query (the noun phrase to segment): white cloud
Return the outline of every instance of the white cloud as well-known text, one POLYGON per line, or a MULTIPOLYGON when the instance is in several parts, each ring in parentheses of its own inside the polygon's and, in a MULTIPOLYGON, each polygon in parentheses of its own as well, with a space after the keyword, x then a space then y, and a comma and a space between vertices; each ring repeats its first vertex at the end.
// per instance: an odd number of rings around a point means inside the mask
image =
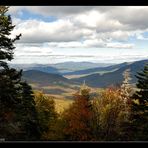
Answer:
MULTIPOLYGON (((16 56, 23 55, 46 56, 44 55, 50 56, 52 51, 57 48, 61 49, 61 50, 73 48, 82 48, 86 49, 98 48, 108 48, 127 49, 136 48, 136 42, 129 42, 129 38, 132 37, 139 40, 148 40, 148 39, 142 35, 148 28, 148 21, 147 17, 148 13, 148 7, 146 6, 139 7, 123 6, 60 6, 33 6, 12 6, 9 11, 13 17, 13 21, 16 26, 13 32, 12 36, 17 34, 22 33, 21 40, 17 42, 16 56), (45 21, 41 18, 27 19, 21 19, 24 9, 32 13, 37 14, 48 17, 54 16, 57 19, 50 21, 45 21), (19 49, 17 44, 21 44, 19 49), (46 47, 44 46, 46 42, 46 47)), ((64 58, 63 56, 59 58, 64 58)))
POLYGON ((22 56, 20 55, 25 56, 41 56, 50 55, 52 53, 52 49, 48 47, 50 46, 46 45, 43 44, 39 46, 32 46, 24 44, 16 44, 15 52, 15 56, 22 56))
POLYGON ((127 49, 132 48, 134 47, 134 44, 124 44, 116 42, 117 43, 108 43, 107 46, 109 48, 129 48, 127 49))
POLYGON ((11 6, 9 10, 10 13, 14 15, 19 15, 20 11, 25 10, 26 10, 35 14, 43 15, 45 16, 49 16, 49 15, 51 16, 62 17, 62 18, 66 16, 69 16, 81 13, 84 13, 90 10, 92 10, 96 7, 92 6, 11 6))
POLYGON ((137 34, 137 39, 142 40, 148 40, 148 36, 147 38, 145 37, 141 34, 137 34))
MULTIPOLYGON (((85 44, 86 43, 93 38, 93 42, 95 41, 95 45, 100 45, 100 40, 102 40, 102 47, 112 40, 118 42, 122 41, 126 41, 130 36, 132 36, 134 31, 138 30, 139 28, 135 30, 135 26, 132 28, 131 26, 130 19, 127 20, 128 14, 126 18, 121 15, 128 13, 128 12, 133 15, 142 9, 146 12, 146 7, 136 8, 138 7, 128 7, 128 9, 125 7, 80 7, 67 7, 68 6, 62 7, 34 7, 28 6, 26 7, 12 7, 11 12, 15 13, 23 8, 31 11, 36 10, 36 13, 40 13, 45 15, 45 13, 49 15, 52 13, 56 15, 55 9, 62 13, 65 17, 57 20, 53 22, 46 22, 39 20, 22 20, 15 18, 14 21, 17 25, 16 29, 14 30, 15 34, 23 33, 23 36, 19 42, 26 43, 31 43, 58 42, 62 44, 61 46, 65 46, 70 47, 69 44, 75 42, 72 46, 76 45, 76 47, 81 46, 86 46, 80 42, 83 40, 85 44), (68 12, 72 15, 65 16, 68 12), (124 11, 124 13, 119 13, 119 11, 124 11), (76 13, 76 10, 79 10, 78 13, 76 13), (71 8, 71 14, 70 12, 70 8, 71 8), (66 44, 65 42, 70 42, 66 44), (53 13, 51 10, 54 10, 53 13), (79 8, 83 8, 82 10, 79 8), (128 29, 132 29, 132 31, 130 30, 128 29)), ((92 47, 94 47, 94 44, 92 42, 92 47)))
POLYGON ((37 20, 29 20, 23 21, 18 23, 16 28, 14 29, 13 34, 17 34, 22 33, 22 37, 20 41, 18 42, 25 43, 36 43, 53 42, 62 42, 75 41, 79 40, 85 36, 90 35, 92 31, 88 29, 81 29, 77 27, 79 26, 74 26, 70 20, 64 19, 66 20, 61 20, 60 18, 60 20, 53 22, 45 22, 37 20))

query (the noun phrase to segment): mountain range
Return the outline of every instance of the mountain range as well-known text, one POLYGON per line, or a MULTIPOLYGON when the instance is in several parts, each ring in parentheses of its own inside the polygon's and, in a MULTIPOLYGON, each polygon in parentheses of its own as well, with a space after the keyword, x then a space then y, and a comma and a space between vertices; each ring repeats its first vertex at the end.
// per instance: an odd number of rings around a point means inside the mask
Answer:
POLYGON ((48 73, 37 70, 27 70, 29 71, 24 71, 23 74, 23 79, 29 82, 30 83, 34 83, 46 86, 47 85, 58 85, 66 83, 73 83, 72 81, 58 74, 56 74, 48 73))
POLYGON ((105 67, 111 65, 113 65, 113 63, 109 64, 111 63, 99 63, 83 62, 63 62, 65 63, 49 64, 10 64, 10 66, 15 68, 18 69, 23 69, 24 71, 31 70, 36 70, 48 73, 58 74, 62 74, 63 76, 63 74, 72 72, 76 71, 83 70, 91 68, 100 67, 105 67))
POLYGON ((148 60, 140 60, 142 61, 131 62, 129 63, 127 62, 104 67, 88 68, 90 69, 80 70, 76 71, 67 73, 60 73, 57 69, 53 67, 51 69, 56 73, 49 73, 48 69, 45 68, 44 70, 42 65, 41 69, 40 66, 36 67, 31 70, 24 71, 23 74, 24 79, 30 82, 31 83, 37 83, 47 85, 51 85, 74 84, 78 84, 80 85, 85 81, 88 86, 93 87, 106 87, 115 84, 121 84, 121 83, 123 80, 123 73, 126 69, 130 69, 131 77, 132 78, 131 83, 136 83, 136 78, 135 76, 138 71, 142 70, 144 66, 148 61, 148 60), (65 77, 63 76, 67 75, 71 75, 69 74, 74 75, 72 74, 78 75, 85 74, 88 76, 81 76, 78 78, 68 79, 65 77), (101 71, 106 72, 101 74, 95 72, 103 72, 101 71), (48 72, 47 74, 46 69, 48 72))
POLYGON ((25 80, 32 86, 33 90, 42 90, 45 94, 49 94, 57 98, 62 98, 71 99, 73 98, 73 94, 77 92, 82 84, 85 82, 87 86, 91 87, 91 94, 92 96, 97 95, 93 93, 97 91, 95 90, 99 88, 104 88, 113 85, 117 85, 122 83, 123 79, 123 73, 126 69, 130 69, 130 74, 132 79, 131 82, 134 86, 137 80, 135 76, 137 72, 141 71, 146 63, 148 63, 148 60, 140 60, 142 61, 131 62, 129 63, 127 62, 119 64, 109 65, 105 67, 101 67, 89 68, 88 69, 69 72, 67 72, 67 74, 60 73, 60 70, 54 67, 52 67, 48 65, 39 65, 34 64, 30 65, 23 65, 25 69, 23 72, 23 80, 25 80), (75 78, 71 78, 67 76, 73 76, 73 75, 78 76, 75 78))
MULTIPOLYGON (((111 66, 114 67, 114 66, 119 68, 118 69, 112 72, 109 72, 101 75, 99 74, 93 74, 86 76, 78 78, 71 79, 76 82, 83 83, 85 81, 88 86, 93 87, 106 87, 112 85, 121 84, 123 80, 123 73, 126 69, 130 69, 131 78, 131 83, 136 83, 136 79, 137 80, 135 76, 137 73, 137 72, 141 71, 144 67, 145 64, 148 63, 148 60, 141 60, 143 61, 138 61, 130 63, 125 63, 117 65, 111 66)), ((107 67, 107 69, 109 68, 111 67, 107 67)))

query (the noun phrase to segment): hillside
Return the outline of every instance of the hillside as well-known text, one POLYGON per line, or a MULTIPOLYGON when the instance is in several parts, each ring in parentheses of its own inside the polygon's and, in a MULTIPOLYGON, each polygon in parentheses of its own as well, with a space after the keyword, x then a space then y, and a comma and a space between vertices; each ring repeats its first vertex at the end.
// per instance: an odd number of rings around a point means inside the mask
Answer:
POLYGON ((62 76, 58 74, 54 74, 42 72, 43 71, 33 70, 27 70, 29 71, 24 71, 23 74, 23 79, 27 80, 29 83, 37 83, 45 86, 46 85, 54 85, 64 83, 71 83, 71 81, 66 78, 65 78, 62 76))
POLYGON ((136 82, 136 79, 135 74, 143 68, 146 62, 147 64, 148 60, 141 60, 143 61, 138 61, 128 64, 126 64, 122 67, 115 71, 103 74, 103 75, 98 74, 94 74, 83 77, 73 79, 71 80, 76 81, 80 83, 83 83, 84 79, 86 83, 86 84, 91 87, 106 87, 113 84, 120 84, 123 80, 123 74, 122 76, 123 72, 127 69, 130 69, 131 71, 131 75, 132 79, 131 82, 134 83, 136 82))
POLYGON ((25 80, 32 86, 33 90, 39 90, 44 92, 42 93, 49 94, 57 98, 66 98, 71 99, 73 94, 79 89, 79 85, 78 85, 72 81, 67 79, 60 75, 56 74, 51 74, 35 70, 28 70, 23 72, 23 79, 25 80))
POLYGON ((10 66, 15 68, 18 69, 23 69, 24 71, 31 70, 36 70, 48 73, 59 74, 63 74, 72 72, 82 70, 89 69, 97 67, 104 67, 112 64, 106 63, 99 63, 83 62, 62 62, 64 63, 50 64, 10 64, 10 66))
POLYGON ((117 64, 105 67, 99 67, 93 68, 82 70, 72 72, 64 73, 64 76, 68 78, 75 78, 80 77, 84 75, 85 76, 86 75, 98 73, 101 74, 111 72, 116 70, 129 64, 126 62, 125 63, 117 64))
POLYGON ((112 64, 107 63, 99 63, 85 62, 64 62, 62 63, 52 64, 50 65, 58 69, 61 73, 65 74, 66 73, 74 72, 75 71, 88 69, 98 67, 105 67, 112 64))

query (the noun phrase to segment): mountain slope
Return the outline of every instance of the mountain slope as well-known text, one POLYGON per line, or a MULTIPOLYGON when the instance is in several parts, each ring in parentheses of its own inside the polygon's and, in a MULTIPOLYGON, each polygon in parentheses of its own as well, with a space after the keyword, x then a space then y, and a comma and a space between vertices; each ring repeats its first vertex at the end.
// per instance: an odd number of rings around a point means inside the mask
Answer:
POLYGON ((105 67, 99 67, 93 68, 82 70, 72 72, 64 73, 64 75, 77 75, 90 74, 98 72, 107 71, 112 71, 118 69, 127 65, 129 64, 125 62, 125 63, 118 64, 105 67))
POLYGON ((148 60, 144 60, 140 61, 137 61, 130 64, 126 64, 126 65, 113 72, 103 74, 103 75, 98 74, 94 74, 79 78, 73 79, 71 80, 76 81, 80 83, 83 83, 84 79, 85 81, 88 86, 95 87, 106 87, 113 84, 120 84, 123 80, 123 75, 122 75, 123 73, 126 69, 130 69, 131 71, 131 73, 132 81, 130 82, 135 83, 136 81, 136 79, 135 75, 138 71, 142 70, 146 62, 147 64, 148 60))
POLYGON ((54 67, 48 66, 41 65, 43 66, 37 66, 30 68, 30 70, 34 70, 41 71, 46 73, 55 74, 60 74, 60 72, 58 71, 59 70, 54 67))
POLYGON ((71 81, 66 78, 63 77, 63 76, 56 74, 47 73, 36 70, 27 70, 29 71, 24 71, 23 74, 23 79, 27 80, 29 83, 36 83, 44 85, 54 85, 64 83, 71 83, 71 81))
POLYGON ((58 74, 51 74, 35 70, 28 70, 23 72, 23 80, 25 80, 32 86, 33 90, 38 90, 42 91, 46 94, 50 94, 52 96, 59 98, 63 98, 71 99, 74 93, 79 89, 79 85, 78 85, 72 81, 58 74))
POLYGON ((25 71, 32 70, 36 70, 48 73, 59 74, 61 73, 57 70, 59 69, 56 69, 56 68, 46 64, 45 65, 41 64, 10 64, 10 66, 15 68, 18 69, 23 69, 25 71))
POLYGON ((60 69, 60 72, 64 73, 76 71, 81 70, 93 68, 98 67, 103 67, 111 65, 112 64, 103 63, 99 63, 85 62, 66 62, 62 63, 59 63, 50 65, 58 69, 59 71, 60 69))
POLYGON ((87 69, 92 68, 99 67, 103 67, 108 66, 113 64, 105 63, 99 63, 83 62, 62 62, 64 63, 50 64, 11 64, 9 65, 17 69, 23 69, 24 71, 31 70, 37 70, 48 73, 58 74, 62 74, 70 72, 74 72, 75 71, 87 69))

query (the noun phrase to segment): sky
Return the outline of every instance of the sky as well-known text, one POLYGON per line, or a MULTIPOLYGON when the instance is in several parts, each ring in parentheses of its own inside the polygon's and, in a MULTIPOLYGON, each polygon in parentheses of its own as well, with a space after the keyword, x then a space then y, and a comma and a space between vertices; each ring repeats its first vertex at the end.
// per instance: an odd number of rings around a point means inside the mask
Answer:
POLYGON ((148 18, 147 20, 148 12, 148 6, 11 6, 8 13, 12 16, 12 23, 16 25, 16 26, 12 32, 11 36, 13 39, 15 35, 22 34, 21 39, 15 43, 14 58, 11 63, 20 64, 28 64, 32 63, 43 64, 59 63, 62 62, 73 61, 77 62, 84 61, 99 63, 115 63, 130 62, 144 59, 148 59, 148 18))

